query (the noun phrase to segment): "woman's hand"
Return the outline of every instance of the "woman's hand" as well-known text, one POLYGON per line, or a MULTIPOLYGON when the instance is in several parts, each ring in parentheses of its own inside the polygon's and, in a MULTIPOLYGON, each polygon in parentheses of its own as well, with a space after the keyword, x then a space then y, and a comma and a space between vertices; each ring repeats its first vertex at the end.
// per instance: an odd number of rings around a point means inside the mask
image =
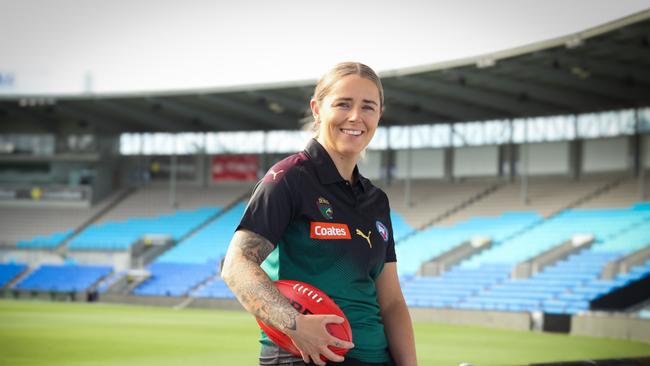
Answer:
POLYGON ((317 365, 326 365, 326 362, 321 359, 321 354, 327 359, 336 362, 342 362, 344 357, 336 354, 328 348, 331 346, 347 349, 353 348, 354 344, 332 336, 325 327, 329 323, 341 324, 346 320, 336 315, 299 315, 296 319, 296 329, 292 330, 287 333, 301 353, 304 363, 314 362, 317 365))
POLYGON ((238 230, 233 237, 225 259, 221 275, 224 280, 240 302, 248 311, 263 321, 288 335, 301 352, 303 360, 307 363, 311 361, 317 365, 325 365, 320 356, 321 354, 328 359, 335 362, 340 362, 345 359, 331 351, 327 346, 349 349, 355 346, 351 343, 334 337, 327 331, 326 324, 331 323, 340 324, 344 322, 344 318, 334 315, 302 315, 290 304, 287 298, 281 295, 268 276, 259 266, 273 249, 273 245, 260 235, 244 230, 238 230))

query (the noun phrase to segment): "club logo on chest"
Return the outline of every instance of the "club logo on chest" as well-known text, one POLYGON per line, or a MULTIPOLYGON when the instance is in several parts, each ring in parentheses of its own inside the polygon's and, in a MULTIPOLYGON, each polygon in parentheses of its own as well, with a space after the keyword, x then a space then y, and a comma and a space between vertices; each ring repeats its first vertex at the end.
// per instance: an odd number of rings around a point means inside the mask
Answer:
POLYGON ((326 219, 331 220, 333 219, 333 210, 331 205, 329 201, 326 199, 322 197, 318 197, 317 201, 317 205, 320 212, 326 219))

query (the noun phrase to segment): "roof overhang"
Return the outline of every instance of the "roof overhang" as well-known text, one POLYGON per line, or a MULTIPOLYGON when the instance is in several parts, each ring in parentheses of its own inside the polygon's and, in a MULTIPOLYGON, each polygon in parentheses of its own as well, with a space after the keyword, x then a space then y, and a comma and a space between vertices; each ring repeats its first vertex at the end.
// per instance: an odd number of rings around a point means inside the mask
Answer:
MULTIPOLYGON (((573 114, 650 106, 650 10, 648 10, 589 30, 530 45, 460 60, 380 72, 385 91, 386 110, 382 118, 383 125, 406 125, 432 123, 447 123, 573 114)), ((308 105, 316 80, 303 80, 278 83, 163 92, 149 92, 91 95, 40 95, 0 96, 0 132, 38 131, 51 132, 89 129, 101 133, 144 132, 287 130, 298 129, 301 121, 310 115, 308 105)))

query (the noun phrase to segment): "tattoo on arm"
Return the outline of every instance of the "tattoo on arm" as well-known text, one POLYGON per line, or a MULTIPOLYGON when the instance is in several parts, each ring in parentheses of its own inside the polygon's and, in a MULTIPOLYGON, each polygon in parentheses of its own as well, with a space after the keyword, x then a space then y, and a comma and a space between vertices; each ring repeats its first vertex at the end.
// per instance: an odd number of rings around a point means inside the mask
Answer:
POLYGON ((293 308, 285 297, 281 295, 266 273, 259 266, 275 247, 265 238, 249 231, 240 230, 236 232, 231 242, 226 258, 227 268, 224 280, 243 306, 250 312, 268 324, 284 332, 296 329, 296 319, 298 312, 293 308))
POLYGON ((244 257, 249 260, 260 265, 269 254, 270 254, 274 247, 267 239, 257 234, 250 232, 242 232, 241 239, 233 241, 233 245, 237 246, 241 250, 244 257))

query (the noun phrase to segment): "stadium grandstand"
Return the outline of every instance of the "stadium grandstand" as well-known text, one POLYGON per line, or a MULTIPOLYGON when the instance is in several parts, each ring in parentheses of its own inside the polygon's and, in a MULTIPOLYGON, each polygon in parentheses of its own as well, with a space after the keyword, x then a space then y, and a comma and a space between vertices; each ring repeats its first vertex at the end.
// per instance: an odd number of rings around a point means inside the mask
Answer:
MULTIPOLYGON (((390 199, 400 281, 414 319, 525 330, 558 331, 573 334, 650 341, 650 70, 650 10, 587 31, 523 47, 454 62, 387 71, 381 75, 386 97, 386 113, 359 169, 386 191, 390 199)), ((186 307, 239 307, 220 275, 220 264, 254 185, 275 162, 304 146, 310 134, 301 130, 314 81, 250 87, 196 90, 182 93, 0 97, 0 295, 5 298, 92 301, 186 307)))

